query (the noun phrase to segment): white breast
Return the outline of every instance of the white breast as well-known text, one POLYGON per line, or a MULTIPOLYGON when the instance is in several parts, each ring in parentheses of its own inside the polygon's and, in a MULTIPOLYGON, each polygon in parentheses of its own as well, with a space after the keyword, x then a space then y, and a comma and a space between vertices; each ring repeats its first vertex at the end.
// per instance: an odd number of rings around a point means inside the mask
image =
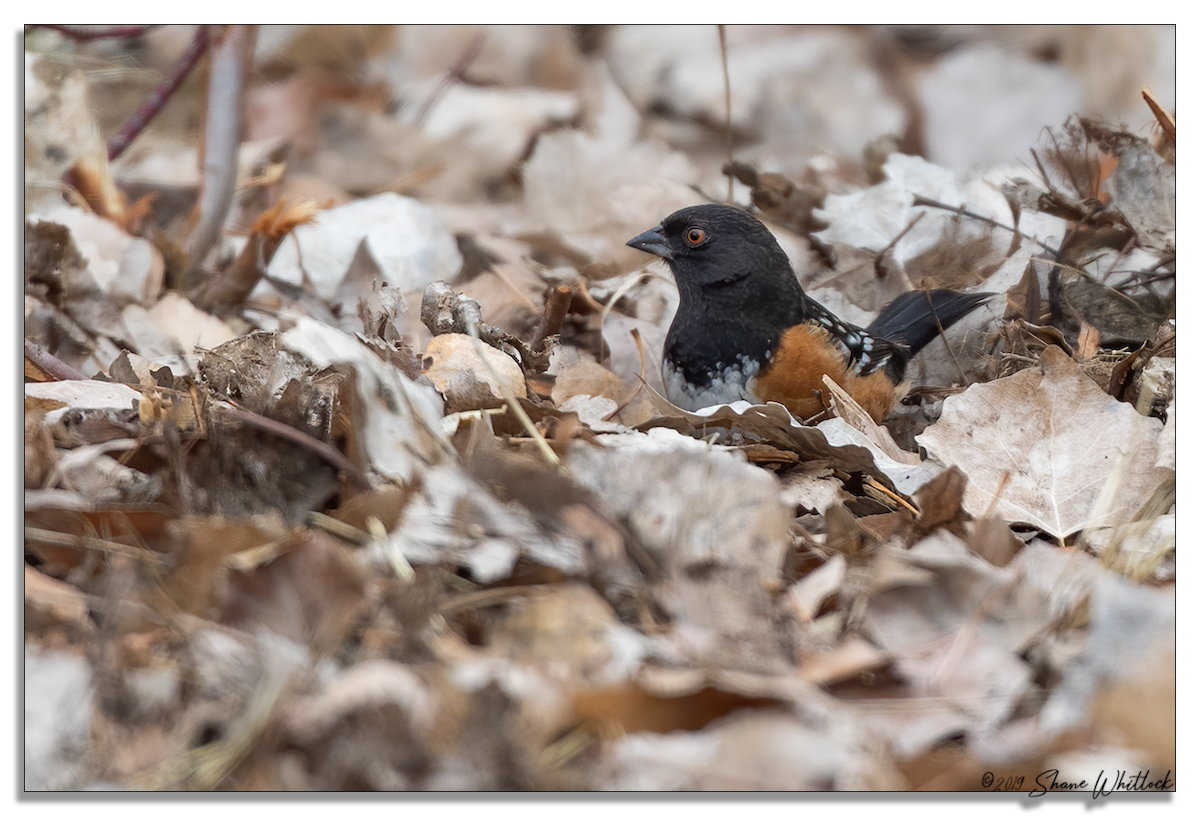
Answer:
POLYGON ((668 398, 678 407, 689 410, 741 400, 755 401, 749 390, 749 383, 757 373, 760 367, 759 363, 740 355, 736 364, 726 367, 717 373, 707 386, 696 386, 688 382, 681 372, 663 364, 663 378, 668 398))

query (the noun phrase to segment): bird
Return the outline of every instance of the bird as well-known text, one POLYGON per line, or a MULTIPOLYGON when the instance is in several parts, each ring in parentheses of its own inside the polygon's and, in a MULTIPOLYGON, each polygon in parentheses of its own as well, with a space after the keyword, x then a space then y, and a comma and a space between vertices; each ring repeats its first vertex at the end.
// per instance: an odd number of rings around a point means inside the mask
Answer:
POLYGON ((661 224, 630 239, 627 245, 664 259, 678 284, 680 302, 664 342, 662 368, 666 395, 676 406, 689 410, 740 400, 782 403, 797 419, 809 420, 825 412, 823 374, 828 376, 860 404, 877 424, 891 412, 909 359, 947 327, 969 313, 992 295, 939 289, 907 291, 888 304, 865 329, 846 322, 805 293, 787 256, 766 226, 747 211, 731 205, 707 204, 683 208, 666 217, 661 224))

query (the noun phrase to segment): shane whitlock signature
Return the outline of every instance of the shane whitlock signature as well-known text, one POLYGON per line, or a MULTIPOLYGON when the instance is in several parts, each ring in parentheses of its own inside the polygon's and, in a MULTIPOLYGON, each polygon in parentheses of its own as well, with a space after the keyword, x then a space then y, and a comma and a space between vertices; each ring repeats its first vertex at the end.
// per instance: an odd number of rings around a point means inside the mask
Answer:
POLYGON ((1068 778, 1057 769, 1048 769, 1029 780, 1024 775, 1000 776, 986 771, 980 781, 986 790, 1014 792, 1029 790, 1029 797, 1038 797, 1048 793, 1090 791, 1094 799, 1117 792, 1162 791, 1173 791, 1175 787, 1172 771, 1168 770, 1161 778, 1152 778, 1148 769, 1134 773, 1125 771, 1110 772, 1102 770, 1094 779, 1068 778))

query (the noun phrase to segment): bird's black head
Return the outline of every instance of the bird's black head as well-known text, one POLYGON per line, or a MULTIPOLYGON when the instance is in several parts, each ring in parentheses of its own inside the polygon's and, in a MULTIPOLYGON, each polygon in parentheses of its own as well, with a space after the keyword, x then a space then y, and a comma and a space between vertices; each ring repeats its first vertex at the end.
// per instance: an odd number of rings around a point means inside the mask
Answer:
POLYGON ((748 305, 758 299, 793 301, 801 297, 801 291, 789 260, 769 230, 753 216, 737 207, 710 204, 684 208, 668 216, 660 225, 630 240, 627 245, 663 257, 672 270, 684 301, 717 299, 726 300, 732 299, 748 305))
POLYGON ((680 292, 680 302, 664 344, 664 372, 670 381, 682 377, 692 388, 707 389, 714 375, 723 376, 730 366, 763 365, 787 328, 804 320, 806 299, 788 258, 767 228, 747 212, 731 206, 702 205, 682 209, 665 218, 661 225, 630 240, 628 245, 664 258, 672 270, 680 292))

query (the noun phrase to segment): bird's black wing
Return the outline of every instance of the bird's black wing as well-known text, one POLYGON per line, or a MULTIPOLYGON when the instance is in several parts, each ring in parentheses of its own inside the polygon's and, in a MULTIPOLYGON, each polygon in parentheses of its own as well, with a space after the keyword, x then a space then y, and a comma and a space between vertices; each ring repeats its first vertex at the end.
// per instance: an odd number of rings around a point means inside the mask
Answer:
POLYGON ((828 330, 844 349, 850 360, 851 367, 860 375, 868 375, 898 357, 906 361, 911 354, 905 346, 871 328, 865 329, 842 320, 817 301, 806 295, 804 320, 813 322, 828 330))

